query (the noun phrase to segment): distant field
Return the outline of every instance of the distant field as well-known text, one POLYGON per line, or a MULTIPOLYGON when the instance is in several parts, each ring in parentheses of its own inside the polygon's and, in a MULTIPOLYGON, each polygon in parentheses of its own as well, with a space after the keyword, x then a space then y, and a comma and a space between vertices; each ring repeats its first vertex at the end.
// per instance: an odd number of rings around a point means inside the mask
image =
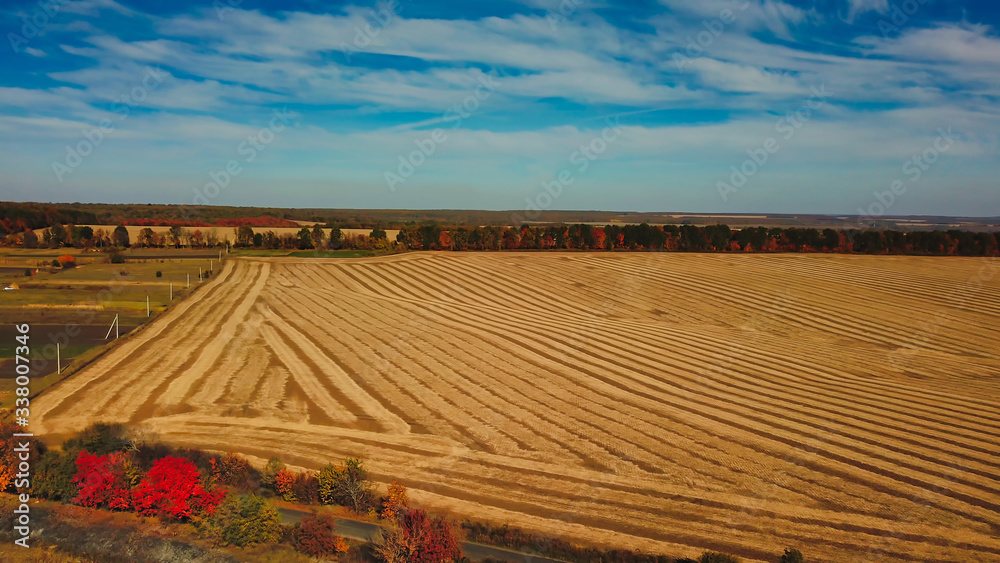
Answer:
MULTIPOLYGON (((201 232, 203 236, 207 236, 211 233, 218 237, 219 242, 235 243, 236 227, 184 227, 191 232, 197 230, 201 232)), ((289 235, 296 235, 303 227, 253 227, 254 233, 265 233, 272 230, 277 236, 289 235)), ((344 236, 352 236, 369 235, 373 229, 344 228, 340 230, 344 236)), ((147 226, 126 226, 132 242, 137 240, 140 232, 147 226)), ((96 231, 100 229, 110 234, 116 227, 112 225, 89 225, 96 231)), ((168 232, 171 227, 163 227, 154 226, 148 227, 161 236, 168 232)), ((394 240, 400 230, 387 229, 386 233, 389 240, 394 240)), ((40 241, 48 229, 40 229, 36 231, 40 241)), ((323 227, 324 233, 329 234, 330 229, 323 227)))
POLYGON ((289 258, 236 258, 204 288, 90 366, 44 393, 33 404, 35 433, 68 433, 97 420, 131 421, 177 444, 241 452, 261 460, 277 453, 295 465, 313 468, 348 455, 363 457, 379 480, 401 479, 420 505, 583 540, 696 557, 704 548, 735 553, 750 561, 774 561, 786 546, 800 547, 811 561, 983 561, 1000 559, 1000 282, 994 265, 978 259, 815 255, 567 254, 412 253, 390 257, 332 261, 289 258))
MULTIPOLYGON (((24 323, 31 324, 31 347, 34 373, 40 377, 57 371, 55 342, 60 342, 62 366, 66 368, 95 348, 107 344, 105 337, 115 315, 119 315, 119 334, 125 335, 147 320, 146 299, 149 295, 150 314, 154 316, 166 310, 170 303, 171 283, 175 301, 189 292, 186 288, 190 274, 192 289, 198 286, 199 267, 206 271, 218 265, 218 253, 168 249, 126 253, 127 264, 109 264, 106 254, 64 248, 59 250, 37 249, 0 249, 0 264, 20 264, 0 271, 2 285, 16 283, 19 289, 0 292, 0 406, 8 406, 12 397, 11 361, 14 355, 14 325, 24 323), (52 259, 67 254, 73 255, 79 265, 75 268, 61 269, 51 267, 52 259), (23 274, 26 267, 35 274, 29 277, 23 274)), ((33 387, 36 392, 45 386, 40 379, 33 387)))

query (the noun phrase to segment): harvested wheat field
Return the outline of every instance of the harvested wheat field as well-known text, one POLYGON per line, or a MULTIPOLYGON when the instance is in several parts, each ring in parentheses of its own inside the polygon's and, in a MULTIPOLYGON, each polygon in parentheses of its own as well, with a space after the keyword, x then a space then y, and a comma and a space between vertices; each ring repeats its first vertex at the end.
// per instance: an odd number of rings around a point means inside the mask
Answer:
POLYGON ((532 253, 415 253, 386 258, 337 261, 286 259, 235 259, 205 288, 33 403, 34 432, 66 433, 98 420, 132 422, 174 443, 243 453, 263 460, 276 453, 295 466, 314 468, 347 456, 361 456, 378 479, 403 481, 419 505, 591 542, 693 557, 710 548, 753 560, 774 561, 785 547, 799 547, 810 561, 996 561, 1000 559, 1000 282, 1000 264, 979 259, 810 255, 747 255, 532 253))

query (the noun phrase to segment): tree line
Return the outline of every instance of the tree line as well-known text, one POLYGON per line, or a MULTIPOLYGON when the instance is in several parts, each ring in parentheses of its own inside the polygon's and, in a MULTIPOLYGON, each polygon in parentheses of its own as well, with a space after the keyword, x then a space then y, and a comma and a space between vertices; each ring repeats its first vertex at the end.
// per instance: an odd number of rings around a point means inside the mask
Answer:
POLYGON ((846 230, 804 228, 752 227, 735 230, 723 224, 703 226, 687 225, 652 225, 643 223, 636 225, 611 225, 599 226, 584 224, 509 227, 493 226, 445 228, 439 225, 403 226, 397 237, 397 242, 409 250, 449 250, 458 251, 507 250, 595 250, 707 252, 808 252, 988 256, 996 255, 1000 246, 1000 233, 976 232, 956 230, 942 231, 846 230))
MULTIPOLYGON (((733 229, 726 225, 598 225, 580 223, 548 225, 449 227, 438 224, 403 225, 394 241, 387 240, 385 228, 376 225, 368 235, 345 235, 339 226, 302 227, 296 234, 277 234, 272 230, 256 230, 248 224, 234 228, 235 246, 246 248, 298 250, 317 249, 355 249, 385 251, 418 250, 471 251, 540 250, 724 252, 805 252, 979 256, 996 256, 1000 247, 1000 232, 978 232, 962 230, 902 231, 889 229, 845 230, 807 228, 757 227, 733 229)), ((3 237, 3 244, 27 248, 72 246, 77 248, 142 247, 214 247, 221 243, 214 231, 173 225, 165 232, 159 233, 148 227, 141 229, 133 242, 125 225, 106 229, 56 223, 46 230, 41 241, 32 229, 3 237)))

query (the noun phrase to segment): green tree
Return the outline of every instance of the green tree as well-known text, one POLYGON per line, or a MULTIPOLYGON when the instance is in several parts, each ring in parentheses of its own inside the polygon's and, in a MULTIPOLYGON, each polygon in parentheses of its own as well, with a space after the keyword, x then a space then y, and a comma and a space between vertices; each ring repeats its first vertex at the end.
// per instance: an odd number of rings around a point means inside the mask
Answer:
POLYGON ((802 554, 799 550, 792 548, 786 548, 783 554, 780 559, 780 563, 803 563, 804 559, 802 554))
POLYGON ((264 236, 260 233, 256 233, 253 237, 253 246, 258 249, 264 245, 264 236))
POLYGON ((248 225, 242 225, 236 229, 236 246, 241 247, 247 247, 252 244, 254 236, 254 230, 248 225))
POLYGON ((373 229, 369 235, 370 239, 379 240, 386 239, 387 237, 386 231, 379 225, 376 225, 373 229))
POLYGON ((123 224, 116 227, 113 233, 113 243, 119 247, 125 248, 130 246, 130 239, 128 230, 123 224))
POLYGON ((254 494, 239 495, 230 493, 217 508, 214 514, 202 524, 206 532, 224 545, 233 545, 244 547, 262 544, 276 543, 280 540, 282 533, 279 514, 276 508, 262 498, 254 494))
POLYGON ((699 563, 740 563, 740 559, 734 556, 726 554, 706 551, 698 559, 699 563))
POLYGON ((341 230, 339 226, 334 225, 331 229, 328 240, 328 244, 330 248, 338 248, 341 244, 343 235, 341 230))
POLYGON ((315 225, 312 230, 311 234, 312 242, 314 248, 318 249, 322 248, 325 238, 326 238, 323 230, 320 225, 315 225))
POLYGON ((64 226, 60 224, 55 224, 46 232, 46 241, 51 248, 59 248, 67 241, 67 232, 64 226))
POLYGON ((324 504, 335 504, 352 508, 356 513, 361 514, 365 512, 374 505, 375 499, 374 493, 368 479, 368 473, 359 459, 349 458, 341 465, 329 464, 321 470, 318 477, 320 501, 324 504))
POLYGON ((311 230, 304 226, 298 233, 297 237, 298 241, 298 245, 299 249, 303 250, 313 248, 313 242, 311 230))
POLYGON ((261 484, 267 487, 274 488, 275 478, 279 471, 285 469, 285 465, 278 457, 271 457, 268 461, 261 473, 261 484))
POLYGON ((26 230, 22 236, 22 240, 24 248, 32 249, 37 248, 38 244, 38 238, 36 234, 31 230, 26 230))
POLYGON ((184 229, 178 225, 174 225, 169 228, 168 233, 175 247, 179 247, 181 243, 181 239, 184 233, 184 229))

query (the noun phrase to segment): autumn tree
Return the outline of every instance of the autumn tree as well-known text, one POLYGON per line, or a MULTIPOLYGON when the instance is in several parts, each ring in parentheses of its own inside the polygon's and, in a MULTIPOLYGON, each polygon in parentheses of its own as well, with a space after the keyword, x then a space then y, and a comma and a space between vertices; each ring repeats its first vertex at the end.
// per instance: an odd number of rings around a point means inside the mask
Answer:
POLYGON ((78 488, 78 494, 71 502, 88 507, 104 507, 121 510, 128 510, 132 504, 126 456, 123 452, 114 452, 103 455, 95 455, 85 450, 79 453, 76 459, 77 472, 72 481, 78 488))
POLYGON ((253 243, 254 232, 252 227, 248 225, 241 225, 236 230, 236 246, 243 247, 247 247, 253 243))
POLYGON ((212 467, 212 476, 215 483, 245 490, 255 488, 260 479, 260 473, 252 466, 248 460, 234 453, 229 453, 219 459, 214 458, 210 460, 212 467))
POLYGON ((26 230, 22 235, 22 243, 24 248, 33 249, 38 247, 38 238, 36 234, 31 230, 26 230))
POLYGON ((293 547, 300 552, 318 558, 328 558, 338 553, 348 552, 348 546, 342 537, 335 535, 335 525, 333 517, 329 513, 319 514, 313 513, 302 518, 294 527, 291 534, 293 547))
POLYGON ((368 480, 368 473, 359 459, 349 458, 342 465, 329 464, 319 472, 319 499, 324 504, 335 504, 352 508, 356 513, 361 514, 367 511, 374 503, 374 496, 371 485, 368 480))
POLYGON ((181 240, 184 234, 184 229, 179 225, 173 225, 169 228, 168 233, 175 247, 179 247, 181 244, 181 240))
POLYGON ((265 499, 255 494, 240 495, 229 493, 210 517, 206 519, 202 525, 203 529, 223 545, 233 545, 244 547, 262 544, 277 543, 281 537, 280 516, 276 508, 265 499))
POLYGON ((285 501, 293 502, 297 500, 294 489, 295 479, 295 473, 282 467, 275 473, 274 480, 274 489, 285 501))
POLYGON ((453 250, 453 242, 451 237, 448 231, 442 230, 439 239, 439 247, 443 250, 453 250))
POLYGON ((155 232, 150 227, 145 227, 139 231, 137 239, 137 244, 141 247, 150 247, 154 245, 156 238, 155 232))
POLYGON ((382 500, 382 508, 380 514, 381 519, 391 520, 395 519, 399 512, 408 508, 407 488, 397 481, 393 481, 389 486, 387 494, 382 500))
POLYGON ((59 223, 52 225, 46 233, 45 237, 47 243, 50 248, 60 248, 67 240, 67 231, 63 225, 59 223))
POLYGON ((422 509, 400 512, 397 521, 398 526, 384 533, 380 539, 376 541, 373 547, 376 556, 385 563, 442 563, 462 559, 462 553, 457 539, 450 523, 442 518, 431 518, 422 509))
POLYGON ((112 239, 114 245, 118 247, 125 248, 130 246, 130 236, 127 228, 123 225, 117 226, 113 232, 112 239))
POLYGON ((195 515, 211 514, 225 494, 225 490, 207 491, 200 485, 201 477, 196 465, 188 459, 172 456, 168 456, 158 459, 133 492, 133 503, 137 512, 144 515, 165 515, 178 519, 188 519, 195 515))
POLYGON ((261 472, 261 484, 264 486, 274 488, 275 482, 275 478, 278 472, 285 469, 285 465, 278 457, 271 457, 261 472))

